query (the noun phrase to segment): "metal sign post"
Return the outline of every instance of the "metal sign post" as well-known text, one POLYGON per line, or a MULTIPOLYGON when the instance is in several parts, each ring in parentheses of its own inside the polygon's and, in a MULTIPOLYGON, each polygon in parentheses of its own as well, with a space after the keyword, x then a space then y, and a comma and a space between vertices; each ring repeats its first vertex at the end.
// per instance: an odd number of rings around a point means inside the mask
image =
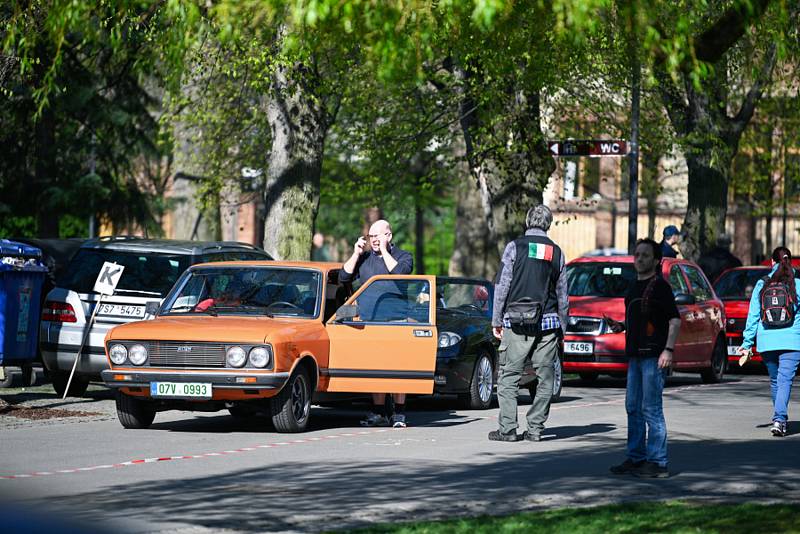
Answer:
POLYGON ((121 277, 124 267, 110 262, 105 262, 99 274, 94 286, 94 291, 100 294, 99 296, 83 335, 82 341, 74 361, 62 399, 65 399, 68 394, 70 386, 82 352, 91 331, 97 312, 101 305, 103 296, 112 296, 121 277))

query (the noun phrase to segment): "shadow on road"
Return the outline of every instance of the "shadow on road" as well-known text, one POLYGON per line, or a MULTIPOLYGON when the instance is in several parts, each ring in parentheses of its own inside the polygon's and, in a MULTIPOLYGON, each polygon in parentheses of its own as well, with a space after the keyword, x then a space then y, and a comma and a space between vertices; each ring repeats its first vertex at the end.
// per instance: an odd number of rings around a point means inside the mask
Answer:
MULTIPOLYGON (((544 443, 486 443, 486 451, 501 451, 486 461, 466 461, 447 463, 418 457, 412 462, 381 459, 340 459, 322 454, 295 461, 266 465, 262 468, 239 470, 224 474, 176 480, 156 478, 145 483, 113 485, 97 492, 81 493, 58 499, 58 508, 82 510, 81 516, 101 519, 112 513, 116 518, 153 525, 171 523, 241 531, 325 530, 363 526, 371 523, 488 514, 496 515, 524 509, 558 506, 580 506, 611 502, 686 498, 696 500, 797 500, 800 496, 800 470, 796 455, 796 445, 785 440, 670 442, 672 479, 648 480, 610 475, 607 468, 624 457, 623 445, 619 440, 595 439, 591 446, 564 450, 543 450, 544 443)), ((559 437, 612 431, 613 425, 598 424, 585 427, 564 427, 549 429, 559 437)))

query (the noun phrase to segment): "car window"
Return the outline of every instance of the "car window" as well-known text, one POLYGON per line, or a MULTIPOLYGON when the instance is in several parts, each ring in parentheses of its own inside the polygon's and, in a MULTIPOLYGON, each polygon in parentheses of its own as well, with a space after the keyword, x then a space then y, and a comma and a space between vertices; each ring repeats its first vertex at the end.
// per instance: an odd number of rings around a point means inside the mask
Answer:
MULTIPOLYGON (((722 300, 748 300, 751 298, 753 289, 759 280, 770 273, 770 269, 766 267, 762 269, 736 269, 727 271, 719 277, 714 286, 715 291, 722 300)), ((795 275, 797 278, 800 274, 800 270, 796 270, 795 275)))
POLYGON ((682 294, 686 294, 690 293, 680 269, 678 265, 674 265, 671 269, 669 275, 669 283, 672 289, 674 295, 682 294))
POLYGON ((689 281, 693 294, 698 302, 712 299, 712 291, 708 283, 700 272, 699 269, 688 265, 683 265, 684 272, 685 272, 689 281))
POLYGON ((356 299, 355 303, 358 307, 358 320, 367 322, 430 323, 430 284, 424 280, 376 280, 371 282, 356 299))
POLYGON ((438 308, 450 310, 468 314, 491 316, 491 309, 492 305, 488 283, 441 279, 437 279, 437 296, 436 303, 438 308))
POLYGON ((188 314, 263 315, 305 317, 309 318, 318 316, 321 301, 319 297, 321 276, 318 271, 305 269, 246 267, 208 267, 194 270, 179 290, 164 307, 162 314, 188 314))
POLYGON ((140 293, 157 295, 161 297, 166 295, 179 277, 189 267, 191 258, 187 255, 175 255, 156 253, 129 252, 113 250, 84 248, 79 250, 67 266, 59 281, 59 286, 81 293, 92 293, 95 282, 104 262, 113 262, 125 267, 116 289, 117 293, 140 293))
POLYGON ((567 266, 568 287, 570 296, 583 296, 624 298, 629 288, 635 283, 636 273, 632 264, 614 263, 584 263, 567 266))

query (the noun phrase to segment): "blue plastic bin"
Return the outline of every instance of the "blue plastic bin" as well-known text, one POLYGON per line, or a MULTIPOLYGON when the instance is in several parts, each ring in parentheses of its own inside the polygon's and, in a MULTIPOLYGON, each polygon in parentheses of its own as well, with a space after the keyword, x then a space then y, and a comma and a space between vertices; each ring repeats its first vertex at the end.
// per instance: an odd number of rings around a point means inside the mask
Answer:
POLYGON ((38 334, 41 308, 41 293, 47 271, 41 260, 42 254, 40 249, 17 242, 1 239, 0 244, 0 366, 12 365, 17 366, 29 364, 34 360, 37 354, 38 334))

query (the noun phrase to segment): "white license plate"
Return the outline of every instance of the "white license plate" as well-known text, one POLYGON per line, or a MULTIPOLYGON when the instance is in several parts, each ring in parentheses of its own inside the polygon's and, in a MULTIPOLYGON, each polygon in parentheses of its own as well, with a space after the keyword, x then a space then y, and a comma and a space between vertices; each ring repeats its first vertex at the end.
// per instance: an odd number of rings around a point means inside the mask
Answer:
POLYGON ((738 355, 738 351, 741 347, 738 345, 729 345, 727 348, 729 357, 730 356, 734 356, 738 355))
POLYGON ((593 354, 593 342, 586 342, 564 341, 564 354, 593 354))
POLYGON ((111 304, 101 303, 97 310, 97 315, 104 316, 108 316, 128 318, 143 318, 145 315, 145 306, 128 305, 120 304, 111 304))
POLYGON ((210 398, 212 395, 212 385, 209 383, 185 383, 163 382, 150 382, 150 393, 152 397, 210 398))

